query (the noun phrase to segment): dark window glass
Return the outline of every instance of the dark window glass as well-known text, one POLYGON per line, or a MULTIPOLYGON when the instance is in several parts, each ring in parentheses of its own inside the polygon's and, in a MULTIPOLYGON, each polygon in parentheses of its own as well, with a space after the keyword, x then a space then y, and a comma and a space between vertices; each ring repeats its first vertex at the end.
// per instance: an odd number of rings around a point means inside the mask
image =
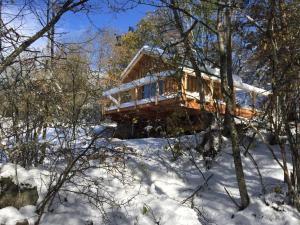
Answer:
POLYGON ((165 81, 161 80, 159 82, 159 95, 162 95, 164 91, 164 82, 165 81))
POLYGON ((144 85, 143 90, 143 98, 149 98, 150 96, 150 84, 146 84, 148 85, 144 85))
MULTIPOLYGON (((154 97, 156 94, 156 83, 151 83, 151 90, 150 88, 150 84, 144 85, 143 92, 143 98, 147 98, 154 97)), ((163 80, 160 80, 159 83, 159 95, 162 95, 163 94, 163 90, 164 84, 163 80)))

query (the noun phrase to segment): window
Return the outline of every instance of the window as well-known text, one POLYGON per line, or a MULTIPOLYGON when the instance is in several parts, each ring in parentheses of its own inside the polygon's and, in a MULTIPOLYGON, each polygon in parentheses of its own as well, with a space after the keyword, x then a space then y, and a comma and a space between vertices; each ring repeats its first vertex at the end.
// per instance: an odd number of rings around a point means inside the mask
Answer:
MULTIPOLYGON (((143 98, 148 98, 156 96, 156 83, 151 83, 151 87, 150 89, 150 84, 144 85, 143 88, 143 98)), ((164 84, 163 80, 160 80, 159 83, 159 95, 162 95, 163 94, 164 84)))
POLYGON ((194 92, 198 91, 197 85, 198 86, 197 82, 197 78, 193 76, 187 76, 187 91, 194 92))
POLYGON ((159 82, 159 95, 162 95, 164 91, 164 82, 165 81, 161 80, 159 82))
POLYGON ((143 98, 149 98, 150 96, 150 84, 146 84, 148 85, 144 85, 143 90, 143 98))

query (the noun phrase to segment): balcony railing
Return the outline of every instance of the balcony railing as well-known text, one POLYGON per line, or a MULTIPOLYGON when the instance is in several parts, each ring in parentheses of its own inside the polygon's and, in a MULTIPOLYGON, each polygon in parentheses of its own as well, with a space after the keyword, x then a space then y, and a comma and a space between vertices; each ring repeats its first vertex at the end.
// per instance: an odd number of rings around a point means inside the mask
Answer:
MULTIPOLYGON (((126 83, 120 85, 104 92, 103 95, 110 100, 108 105, 104 106, 104 112, 122 109, 123 108, 135 107, 146 104, 153 103, 156 105, 161 101, 184 97, 184 99, 199 99, 199 91, 190 92, 186 89, 188 85, 181 85, 184 87, 179 88, 178 82, 172 81, 172 76, 177 72, 170 70, 146 76, 142 78, 126 83)), ((261 96, 263 97, 267 96, 271 93, 263 89, 252 86, 242 82, 242 80, 235 78, 234 83, 235 89, 237 94, 236 97, 237 104, 239 107, 256 109, 257 96, 261 96), (240 92, 248 93, 248 100, 242 100, 249 105, 242 105, 241 96, 240 92)), ((204 101, 209 102, 216 101, 221 104, 225 103, 220 99, 213 99, 214 87, 213 83, 217 82, 220 86, 220 79, 216 77, 210 77, 204 74, 202 74, 203 79, 207 80, 211 84, 210 93, 206 93, 204 101)), ((182 78, 182 82, 186 84, 187 75, 182 78)))
POLYGON ((164 84, 160 86, 160 82, 165 80, 168 77, 174 75, 175 71, 165 71, 158 73, 149 75, 131 82, 125 83, 104 92, 103 95, 104 96, 111 100, 112 105, 104 108, 104 111, 118 110, 118 109, 136 106, 151 103, 157 104, 161 101, 178 97, 178 93, 177 89, 172 92, 165 92, 164 84), (127 101, 123 102, 122 99, 125 96, 127 96, 127 101), (149 92, 148 95, 145 91, 149 92))

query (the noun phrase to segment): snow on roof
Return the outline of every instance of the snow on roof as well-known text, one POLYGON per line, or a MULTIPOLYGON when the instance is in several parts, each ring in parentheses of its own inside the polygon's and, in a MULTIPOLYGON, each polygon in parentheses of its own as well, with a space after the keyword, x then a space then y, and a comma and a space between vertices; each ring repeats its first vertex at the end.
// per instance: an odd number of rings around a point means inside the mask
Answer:
MULTIPOLYGON (((235 75, 233 75, 234 86, 239 89, 241 89, 249 92, 253 92, 260 95, 267 96, 271 94, 271 91, 268 91, 261 88, 256 87, 252 85, 247 84, 243 82, 242 78, 235 75)), ((210 76, 206 74, 204 74, 205 72, 205 70, 199 69, 203 72, 202 77, 220 81, 220 70, 217 68, 214 69, 212 68, 207 67, 206 70, 209 70, 211 75, 215 75, 214 76, 210 76)), ((191 75, 193 75, 195 76, 194 70, 190 68, 184 68, 183 70, 191 75)))
POLYGON ((246 91, 253 92, 260 95, 267 96, 271 94, 271 91, 269 91, 253 86, 242 82, 238 82, 234 81, 235 88, 236 87, 246 91))
POLYGON ((165 54, 164 53, 164 50, 161 49, 156 47, 151 47, 147 45, 144 45, 142 48, 143 50, 151 53, 157 53, 161 55, 165 54))

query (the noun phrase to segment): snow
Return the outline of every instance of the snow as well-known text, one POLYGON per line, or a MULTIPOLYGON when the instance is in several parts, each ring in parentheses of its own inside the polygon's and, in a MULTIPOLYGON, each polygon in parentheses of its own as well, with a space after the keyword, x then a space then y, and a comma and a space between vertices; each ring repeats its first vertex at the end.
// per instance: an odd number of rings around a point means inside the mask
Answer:
MULTIPOLYGON (((199 92, 194 92, 186 91, 186 94, 188 98, 199 99, 200 99, 200 97, 199 92)), ((205 97, 205 102, 208 102, 212 100, 213 99, 209 96, 207 95, 203 96, 205 97)))
POLYGON ((10 163, 5 163, 7 164, 0 164, 0 177, 6 177, 4 178, 10 177, 15 184, 25 185, 29 185, 32 187, 33 187, 37 186, 35 182, 36 175, 37 175, 36 170, 33 170, 29 171, 18 165, 10 163))
MULTIPOLYGON (((252 146, 250 150, 260 169, 267 194, 263 196, 260 181, 255 168, 250 158, 242 156, 247 185, 251 201, 250 206, 240 212, 225 193, 224 186, 238 202, 239 195, 231 153, 230 140, 223 138, 222 150, 213 161, 211 169, 206 169, 204 160, 200 156, 193 148, 202 140, 202 134, 184 136, 179 139, 149 138, 125 140, 113 139, 109 140, 103 139, 99 140, 99 146, 108 146, 116 148, 123 146, 133 149, 134 154, 127 155, 122 174, 116 173, 111 174, 100 168, 92 168, 84 175, 90 179, 99 181, 103 187, 118 204, 114 206, 104 205, 105 217, 85 198, 70 192, 60 194, 60 199, 54 202, 53 211, 46 213, 41 222, 42 225, 54 224, 58 225, 101 224, 107 223, 115 225, 122 224, 136 224, 151 225, 155 224, 172 225, 230 224, 237 225, 259 224, 269 225, 273 224, 284 225, 298 225, 300 217, 296 210, 284 202, 285 186, 283 182, 283 172, 274 160, 265 145, 257 141, 252 146), (184 153, 175 162, 172 158, 171 149, 168 147, 180 142, 184 153), (208 185, 204 185, 204 181, 199 171, 191 162, 192 155, 196 160, 196 164, 207 179, 211 175, 208 185), (185 200, 200 186, 204 187, 186 202, 185 200), (65 197, 68 201, 62 202, 65 197)), ((17 219, 31 218, 31 222, 36 218, 34 206, 26 206, 19 210, 9 207, 0 210, 0 223, 14 224, 10 221, 17 219)), ((3 174, 14 175, 7 170, 14 170, 13 164, 7 164, 1 167, 7 172, 3 174)), ((45 191, 38 188, 41 199, 45 191)), ((280 156, 278 148, 274 146, 276 154, 280 156)), ((25 173, 19 166, 20 174, 25 173)), ((76 182, 82 182, 79 178, 76 182)), ((33 173, 29 170, 29 174, 33 173)))
POLYGON ((234 81, 235 88, 236 87, 246 91, 253 92, 260 95, 265 96, 267 96, 271 94, 271 91, 269 91, 253 86, 242 82, 238 82, 234 81))
MULTIPOLYGON (((199 70, 203 73, 201 74, 203 78, 208 78, 208 77, 212 79, 213 80, 219 80, 220 74, 220 69, 218 68, 212 68, 211 66, 207 65, 203 66, 199 66, 199 70)), ((188 67, 184 67, 183 70, 184 71, 188 73, 189 75, 196 76, 193 69, 188 67)))
POLYGON ((164 50, 161 49, 157 47, 151 47, 147 45, 145 45, 144 47, 143 45, 143 50, 146 51, 150 52, 151 53, 155 53, 160 55, 164 54, 164 50))
POLYGON ((155 82, 160 79, 170 76, 175 73, 175 71, 169 70, 167 71, 165 71, 149 75, 139 79, 132 81, 133 82, 124 83, 116 87, 103 92, 103 96, 108 96, 121 92, 127 91, 134 88, 138 87, 155 82))
POLYGON ((117 123, 113 122, 115 123, 111 122, 106 122, 102 123, 102 124, 98 126, 92 127, 92 130, 91 131, 93 135, 99 135, 103 133, 103 131, 107 128, 113 128, 113 129, 117 127, 117 123))
POLYGON ((37 215, 35 211, 36 211, 36 206, 30 205, 26 205, 28 206, 25 206, 19 209, 19 213, 23 214, 21 215, 23 216, 28 220, 29 224, 34 224, 35 220, 36 222, 37 216, 37 215))
MULTIPOLYGON (((123 141, 116 141, 138 150, 138 154, 142 154, 145 159, 143 162, 143 167, 145 171, 140 171, 139 167, 133 166, 136 176, 141 180, 140 194, 134 200, 139 209, 144 203, 151 208, 160 220, 160 224, 165 224, 165 218, 169 218, 167 224, 201 224, 197 218, 194 210, 189 207, 190 203, 183 205, 180 203, 191 194, 191 191, 195 190, 198 185, 203 183, 201 176, 194 167, 190 165, 187 154, 182 160, 174 162, 169 161, 170 156, 163 146, 167 145, 166 140, 162 139, 149 138, 147 139, 142 139, 123 141), (180 208, 182 220, 178 218, 178 213, 174 208, 180 208), (170 210, 170 206, 175 207, 170 210)), ((238 191, 234 173, 233 163, 228 145, 220 154, 214 164, 212 169, 207 171, 201 166, 206 177, 213 174, 208 186, 198 195, 194 199, 194 205, 202 209, 209 220, 214 224, 274 224, 275 220, 277 224, 298 224, 299 215, 296 210, 286 205, 283 206, 284 212, 278 212, 271 207, 264 204, 261 198, 261 190, 259 180, 255 173, 255 169, 252 163, 248 158, 244 158, 245 171, 249 192, 251 196, 251 204, 246 210, 239 212, 226 194, 224 189, 224 185, 236 199, 238 196, 238 191)), ((283 178, 282 171, 274 161, 266 148, 261 144, 257 144, 252 153, 260 166, 268 191, 271 191, 276 182, 281 183, 283 178)), ((138 215, 139 221, 144 221, 140 224, 152 224, 142 215, 138 215)), ((197 162, 201 165, 201 161, 197 162)))
POLYGON ((23 222, 26 217, 23 216, 16 208, 12 207, 6 207, 1 209, 0 210, 0 224, 10 225, 14 225, 18 222, 23 222))

